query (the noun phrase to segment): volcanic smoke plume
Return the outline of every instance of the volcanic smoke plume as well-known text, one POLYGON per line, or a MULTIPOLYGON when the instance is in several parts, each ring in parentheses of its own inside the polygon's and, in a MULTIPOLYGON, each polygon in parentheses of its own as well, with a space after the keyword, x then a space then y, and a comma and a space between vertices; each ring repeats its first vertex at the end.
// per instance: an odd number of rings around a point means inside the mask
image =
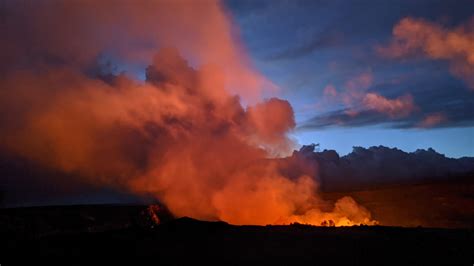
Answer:
MULTIPOLYGON (((292 107, 287 101, 275 98, 260 101, 261 89, 273 89, 273 85, 251 67, 250 60, 236 38, 238 33, 220 3, 213 1, 138 1, 54 1, 6 2, 5 38, 0 45, 2 57, 0 64, 0 149, 53 169, 76 174, 91 184, 129 190, 139 195, 152 194, 176 215, 213 220, 218 219, 237 224, 271 224, 296 222, 318 224, 331 219, 337 225, 366 224, 373 223, 369 212, 349 197, 342 198, 331 208, 315 194, 317 188, 313 172, 304 174, 297 169, 290 170, 302 173, 295 177, 286 176, 278 162, 267 158, 287 154, 295 146, 286 134, 295 127, 292 107), (105 73, 97 62, 105 56, 124 64, 148 64, 145 82, 124 74, 105 73), (239 95, 252 104, 247 107, 241 105, 239 95)), ((59 183, 69 181, 55 179, 59 183)))

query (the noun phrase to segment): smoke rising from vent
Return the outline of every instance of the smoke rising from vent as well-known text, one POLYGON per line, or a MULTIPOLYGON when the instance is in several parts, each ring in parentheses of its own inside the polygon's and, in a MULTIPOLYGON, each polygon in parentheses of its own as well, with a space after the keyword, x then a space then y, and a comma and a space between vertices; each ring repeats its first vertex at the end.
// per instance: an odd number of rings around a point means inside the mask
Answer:
POLYGON ((311 174, 290 178, 283 174, 277 162, 265 160, 276 155, 289 154, 294 145, 287 135, 295 126, 292 106, 285 100, 274 98, 260 100, 261 89, 274 86, 251 67, 250 60, 237 40, 237 33, 223 7, 216 1, 194 4, 184 1, 158 1, 133 4, 128 1, 72 1, 64 2, 32 2, 25 12, 20 4, 8 1, 7 10, 10 15, 5 42, 0 45, 6 60, 1 63, 0 115, 0 149, 40 164, 67 173, 72 173, 97 186, 121 188, 137 194, 151 194, 166 205, 175 216, 189 216, 200 219, 223 220, 238 224, 260 224, 300 222, 318 224, 331 219, 337 225, 372 223, 369 212, 350 198, 341 198, 334 207, 322 209, 327 204, 316 195, 317 184, 311 174), (102 54, 112 54, 130 63, 150 60, 151 64, 146 69, 146 81, 142 82, 124 74, 109 75, 107 79, 89 72, 102 54), (246 107, 241 104, 239 95, 254 103, 246 107), (30 40, 24 41, 25 34, 30 40))

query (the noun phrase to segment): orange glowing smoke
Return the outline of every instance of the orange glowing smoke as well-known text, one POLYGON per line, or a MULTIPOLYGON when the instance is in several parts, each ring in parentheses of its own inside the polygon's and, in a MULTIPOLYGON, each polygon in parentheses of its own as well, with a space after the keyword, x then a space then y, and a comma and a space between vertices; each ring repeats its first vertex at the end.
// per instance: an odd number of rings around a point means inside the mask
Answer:
POLYGON ((244 108, 235 92, 252 102, 258 102, 259 89, 272 84, 250 67, 247 56, 235 40, 236 32, 220 4, 214 1, 197 4, 181 1, 157 1, 131 5, 129 1, 81 1, 49 2, 45 1, 31 9, 29 17, 18 25, 17 31, 33 32, 29 36, 36 49, 29 51, 36 56, 24 58, 20 55, 28 45, 12 29, 1 51, 8 52, 8 67, 4 61, 1 67, 7 70, 1 79, 0 104, 0 148, 52 168, 79 175, 92 184, 128 190, 138 194, 151 194, 167 206, 174 215, 210 220, 223 220, 236 224, 284 224, 293 222, 318 224, 331 219, 337 225, 372 224, 370 213, 348 196, 339 200, 331 210, 325 212, 319 207, 326 203, 316 195, 317 187, 313 176, 303 175, 297 178, 290 178, 284 175, 275 161, 265 160, 271 156, 288 154, 294 145, 287 135, 295 126, 292 107, 287 101, 272 97, 244 108), (150 50, 158 51, 146 71, 147 81, 142 82, 120 74, 107 82, 84 71, 102 52, 111 51, 131 62, 137 62, 150 55, 150 50), (64 27, 63 19, 67 19, 72 29, 64 27), (191 67, 185 57, 199 67, 191 67), (46 15, 46 22, 39 21, 46 15))

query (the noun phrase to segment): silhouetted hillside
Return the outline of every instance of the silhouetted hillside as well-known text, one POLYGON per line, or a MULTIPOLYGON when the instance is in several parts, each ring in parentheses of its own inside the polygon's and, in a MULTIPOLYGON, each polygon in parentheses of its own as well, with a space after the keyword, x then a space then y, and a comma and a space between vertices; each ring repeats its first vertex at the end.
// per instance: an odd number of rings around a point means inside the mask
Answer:
MULTIPOLYGON (((378 226, 371 227, 363 226, 335 228, 327 227, 318 227, 295 224, 287 226, 236 226, 220 222, 210 222, 200 221, 188 218, 167 221, 154 227, 133 224, 121 228, 113 227, 90 231, 76 230, 61 231, 40 235, 25 231, 2 232, 2 264, 20 264, 28 258, 37 260, 46 259, 50 262, 52 257, 65 260, 65 264, 83 265, 107 259, 108 263, 115 261, 123 262, 125 258, 134 257, 133 265, 149 264, 151 260, 160 265, 335 265, 469 265, 472 261, 473 239, 472 230, 386 227, 378 226)), ((105 206, 101 210, 111 214, 119 212, 132 214, 136 208, 126 208, 122 211, 115 207, 107 211, 105 206)), ((53 209, 59 214, 73 213, 78 210, 66 206, 53 209)), ((72 223, 66 217, 62 223, 72 223)), ((83 210, 89 209, 84 206, 83 210)))

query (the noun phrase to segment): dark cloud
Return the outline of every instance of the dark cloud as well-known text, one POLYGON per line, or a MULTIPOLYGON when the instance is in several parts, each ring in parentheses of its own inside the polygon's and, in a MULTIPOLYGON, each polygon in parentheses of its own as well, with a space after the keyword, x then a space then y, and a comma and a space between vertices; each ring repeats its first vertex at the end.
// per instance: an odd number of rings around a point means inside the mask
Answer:
POLYGON ((363 126, 381 123, 385 123, 389 122, 383 114, 372 111, 365 111, 361 112, 354 116, 349 114, 350 109, 342 109, 340 110, 333 111, 320 115, 316 116, 302 123, 298 126, 298 130, 306 130, 321 129, 329 127, 334 127, 338 126, 345 127, 350 127, 363 126))
POLYGON ((448 158, 441 154, 430 148, 426 150, 422 149, 410 153, 394 148, 390 148, 382 146, 366 148, 360 147, 354 147, 352 152, 347 155, 341 157, 333 150, 325 150, 321 152, 314 152, 314 145, 304 146, 300 151, 293 153, 293 158, 303 158, 313 163, 319 170, 319 178, 324 190, 347 190, 366 189, 381 186, 391 185, 410 184, 438 181, 452 181, 458 178, 467 178, 474 173, 474 157, 465 157, 457 159, 448 158))

